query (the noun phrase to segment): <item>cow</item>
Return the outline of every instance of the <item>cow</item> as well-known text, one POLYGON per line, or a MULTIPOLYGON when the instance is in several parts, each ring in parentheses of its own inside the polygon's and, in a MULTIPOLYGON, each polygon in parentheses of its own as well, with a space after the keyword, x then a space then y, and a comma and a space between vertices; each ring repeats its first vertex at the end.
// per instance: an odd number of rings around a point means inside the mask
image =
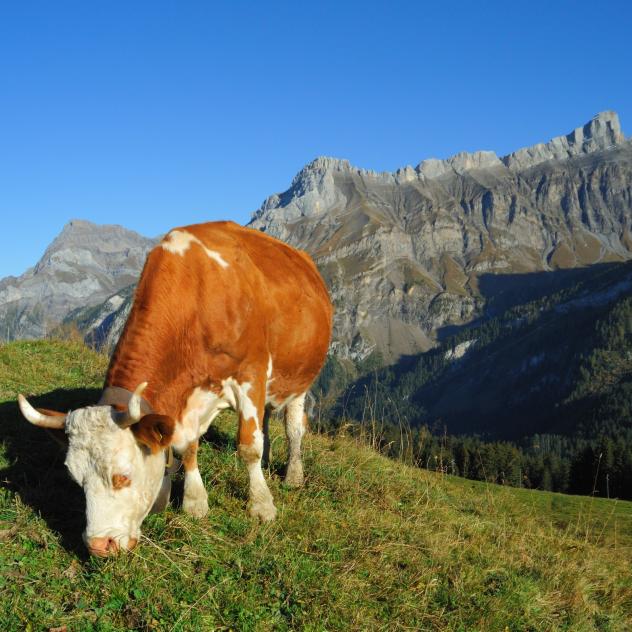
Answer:
POLYGON ((208 497, 196 463, 199 440, 222 409, 233 408, 238 416, 237 450, 249 473, 249 514, 263 521, 274 520, 277 511, 262 470, 262 460, 269 445, 265 438, 270 411, 283 411, 289 456, 284 483, 295 488, 303 484, 301 441, 308 423, 304 412, 306 393, 323 365, 330 342, 333 310, 326 287, 310 256, 264 233, 229 222, 211 222, 172 229, 148 255, 135 294, 132 309, 111 359, 99 403, 64 413, 34 409, 21 394, 18 399, 22 415, 35 426, 66 431, 67 449, 65 464, 72 478, 83 488, 86 500, 86 527, 82 537, 91 554, 103 557, 135 547, 140 537, 141 524, 150 511, 165 506, 169 491, 168 469, 172 449, 181 456, 184 472, 183 511, 201 518, 208 512, 208 497))

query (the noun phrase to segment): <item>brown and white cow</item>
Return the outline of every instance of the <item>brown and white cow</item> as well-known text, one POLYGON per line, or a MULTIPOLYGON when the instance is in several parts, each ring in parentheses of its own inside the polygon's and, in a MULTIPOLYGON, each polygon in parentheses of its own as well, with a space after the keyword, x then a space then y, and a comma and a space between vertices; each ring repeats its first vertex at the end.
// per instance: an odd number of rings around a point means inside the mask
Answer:
POLYGON ((64 429, 69 443, 65 464, 85 492, 87 521, 84 539, 92 554, 105 555, 134 547, 140 535, 140 525, 154 505, 165 505, 163 476, 169 447, 182 455, 185 475, 183 510, 195 516, 204 516, 208 510, 207 494, 197 467, 198 442, 220 410, 231 407, 238 413, 238 452, 249 470, 249 512, 264 521, 275 519, 276 509, 262 471, 265 427, 270 410, 284 410, 289 453, 285 483, 299 487, 303 480, 300 446, 306 423, 304 412, 305 395, 324 362, 331 335, 332 309, 325 285, 310 257, 262 233, 227 221, 174 228, 149 254, 136 291, 133 307, 108 369, 103 394, 98 404, 55 416, 33 409, 23 396, 19 397, 21 411, 30 422, 43 427, 64 429))

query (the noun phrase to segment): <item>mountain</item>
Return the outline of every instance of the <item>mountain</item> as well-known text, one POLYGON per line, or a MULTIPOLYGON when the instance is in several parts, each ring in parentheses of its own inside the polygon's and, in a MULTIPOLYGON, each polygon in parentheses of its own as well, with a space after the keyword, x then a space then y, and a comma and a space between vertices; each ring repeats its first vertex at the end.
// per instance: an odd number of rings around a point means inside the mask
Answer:
MULTIPOLYGON (((412 461, 425 467, 449 457, 452 473, 499 482, 554 490, 630 497, 632 479, 632 286, 632 141, 624 139, 616 113, 604 112, 567 135, 498 158, 493 152, 462 153, 446 160, 427 160, 389 174, 361 170, 340 159, 318 158, 299 172, 286 192, 268 197, 249 224, 311 253, 329 285, 336 310, 332 351, 313 391, 316 418, 367 420, 384 429, 378 442, 389 450, 400 444, 405 427, 412 461)), ((0 324, 12 335, 42 336, 55 323, 77 326, 92 345, 112 350, 124 325, 145 254, 155 242, 121 229, 72 221, 34 270, 0 283, 0 324), (21 302, 8 300, 19 291, 21 302)))
MULTIPOLYGON (((320 408, 317 417, 325 419, 328 429, 342 424, 357 433, 378 432, 376 443, 395 457, 404 456, 421 466, 479 480, 560 492, 632 499, 632 261, 621 263, 600 264, 579 269, 518 275, 520 287, 540 296, 500 312, 505 296, 493 306, 498 313, 453 329, 436 347, 425 353, 407 356, 387 367, 360 367, 362 374, 357 380, 339 359, 330 356, 312 391, 320 408), (550 279, 544 293, 542 278, 550 279)), ((509 287, 518 280, 504 279, 509 287)), ((481 284, 494 279, 481 276, 481 284)))
POLYGON ((426 351, 436 344, 444 328, 461 325, 484 315, 498 285, 492 282, 481 288, 480 277, 512 278, 513 290, 521 286, 521 274, 546 272, 630 259, 632 246, 632 142, 624 137, 616 113, 602 112, 582 127, 549 142, 522 149, 500 159, 492 152, 461 153, 446 160, 425 160, 417 166, 381 173, 359 169, 342 160, 318 157, 295 177, 288 191, 269 197, 254 215, 250 225, 309 252, 314 257, 331 290, 336 309, 333 350, 337 357, 359 363, 374 355, 388 365, 404 355, 426 351))
MULTIPOLYGON (((254 214, 250 225, 311 253, 331 289, 336 310, 332 354, 352 367, 392 364, 404 356, 430 350, 455 328, 559 287, 562 270, 630 259, 632 244, 632 142, 624 137, 616 113, 604 112, 569 134, 499 158, 492 152, 461 153, 446 160, 429 159, 389 174, 353 168, 346 160, 319 157, 299 172, 286 192, 270 196, 254 214)), ((91 342, 109 349, 115 344, 129 310, 132 292, 147 251, 155 242, 124 229, 74 221, 67 226, 34 269, 19 277, 0 280, 0 337, 40 337, 61 321, 77 324, 91 342)))
POLYGON ((0 339, 10 340, 18 338, 39 338, 47 335, 74 309, 100 305, 113 294, 137 281, 146 256, 156 241, 116 225, 99 225, 81 220, 71 220, 47 249, 38 263, 19 277, 8 277, 0 280, 0 339))
POLYGON ((563 289, 511 308, 500 314, 459 329, 430 352, 408 357, 394 365, 371 373, 350 386, 340 401, 346 415, 359 420, 367 416, 367 393, 380 405, 372 414, 394 426, 404 416, 413 428, 424 424, 450 434, 478 435, 493 440, 517 440, 537 434, 556 434, 590 439, 605 433, 619 435, 623 432, 632 437, 632 287, 632 261, 621 264, 602 264, 574 271, 565 280, 563 289))

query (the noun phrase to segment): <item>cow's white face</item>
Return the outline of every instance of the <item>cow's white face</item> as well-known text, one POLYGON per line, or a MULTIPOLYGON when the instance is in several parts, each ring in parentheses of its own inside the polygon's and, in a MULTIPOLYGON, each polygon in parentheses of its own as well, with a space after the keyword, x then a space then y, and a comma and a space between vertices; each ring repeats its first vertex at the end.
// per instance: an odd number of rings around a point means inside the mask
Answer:
POLYGON ((95 406, 75 410, 67 415, 65 428, 69 443, 65 463, 73 479, 83 488, 86 499, 86 527, 83 538, 91 553, 104 556, 119 550, 129 550, 135 546, 140 536, 140 526, 158 497, 163 479, 165 460, 164 452, 160 450, 154 454, 138 443, 130 429, 121 427, 112 420, 112 408, 108 406, 95 406))

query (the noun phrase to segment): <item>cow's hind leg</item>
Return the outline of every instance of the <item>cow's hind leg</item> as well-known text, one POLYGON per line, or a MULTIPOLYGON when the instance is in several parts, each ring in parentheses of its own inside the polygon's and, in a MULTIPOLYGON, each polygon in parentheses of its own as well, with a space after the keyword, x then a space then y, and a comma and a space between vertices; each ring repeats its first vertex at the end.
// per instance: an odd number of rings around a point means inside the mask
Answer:
POLYGON ((255 392, 250 388, 246 389, 240 386, 238 397, 239 428, 238 433, 238 453, 247 466, 249 477, 249 512, 253 517, 257 517, 264 521, 270 521, 274 519, 277 511, 263 474, 262 467, 262 459, 264 451, 264 440, 263 425, 265 389, 255 392))
POLYGON ((263 421, 263 446, 262 465, 265 470, 270 466, 270 447, 269 428, 269 424, 271 413, 271 408, 267 407, 266 406, 263 421))
POLYGON ((197 461, 197 454, 199 442, 197 440, 189 444, 182 456, 182 460, 185 474, 184 481, 184 486, 183 509, 188 514, 198 517, 202 517, 206 515, 209 509, 208 502, 208 496, 199 472, 197 461))
POLYGON ((300 487, 303 483, 304 477, 301 456, 301 444, 302 438, 305 433, 307 424, 304 408, 305 402, 305 393, 288 404, 285 411, 285 429, 288 442, 288 449, 289 455, 285 478, 285 482, 288 486, 295 487, 300 487))

